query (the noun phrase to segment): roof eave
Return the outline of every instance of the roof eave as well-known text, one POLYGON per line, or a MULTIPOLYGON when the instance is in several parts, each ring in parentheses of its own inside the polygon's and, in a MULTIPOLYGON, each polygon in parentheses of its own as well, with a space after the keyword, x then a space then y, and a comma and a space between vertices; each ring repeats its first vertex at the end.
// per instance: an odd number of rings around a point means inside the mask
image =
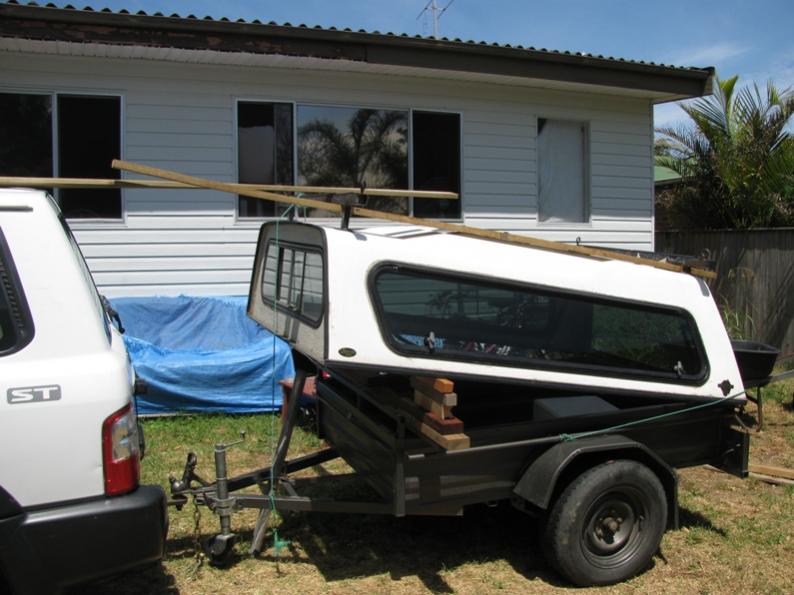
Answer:
POLYGON ((701 96, 710 92, 714 68, 688 69, 575 54, 428 38, 268 24, 92 11, 12 4, 1 4, 0 9, 0 36, 119 44, 170 45, 184 49, 212 49, 220 51, 241 51, 352 60, 381 65, 479 73, 650 91, 654 103, 701 96))

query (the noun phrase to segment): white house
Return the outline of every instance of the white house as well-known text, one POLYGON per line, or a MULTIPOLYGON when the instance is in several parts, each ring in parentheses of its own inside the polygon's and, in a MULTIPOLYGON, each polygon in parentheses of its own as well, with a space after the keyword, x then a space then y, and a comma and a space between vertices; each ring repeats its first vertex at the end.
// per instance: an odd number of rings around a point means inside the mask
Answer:
MULTIPOLYGON (((379 203, 378 207, 563 241, 641 250, 653 250, 653 104, 708 94, 713 68, 682 68, 599 56, 463 41, 369 32, 138 13, 99 11, 10 2, 0 5, 0 175, 80 177, 118 177, 108 166, 113 157, 227 182, 334 185, 453 190, 461 193, 460 203, 412 199, 379 203)), ((247 294, 258 228, 265 218, 280 214, 274 206, 211 191, 115 189, 56 191, 101 290, 109 296, 176 294, 247 294)))

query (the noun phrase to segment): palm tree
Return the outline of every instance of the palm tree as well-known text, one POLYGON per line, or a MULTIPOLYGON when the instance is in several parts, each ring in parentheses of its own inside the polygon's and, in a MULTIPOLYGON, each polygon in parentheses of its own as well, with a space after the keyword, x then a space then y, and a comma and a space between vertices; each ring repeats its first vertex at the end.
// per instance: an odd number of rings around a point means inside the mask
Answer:
POLYGON ((747 228, 794 224, 794 138, 787 128, 794 115, 794 91, 787 89, 780 92, 770 80, 763 91, 756 83, 736 91, 737 76, 725 80, 718 80, 713 95, 682 107, 692 121, 686 126, 661 128, 656 130, 669 145, 671 154, 656 157, 656 163, 671 168, 681 176, 682 184, 673 191, 670 206, 691 225, 703 228, 747 228))
MULTIPOLYGON (((344 128, 340 128, 330 120, 316 118, 300 126, 298 133, 299 170, 307 185, 388 188, 407 188, 408 179, 407 160, 407 113, 401 111, 358 109, 353 111, 344 128)), ((376 197, 368 200, 368 206, 375 209, 407 214, 407 201, 403 199, 382 198, 376 197)))

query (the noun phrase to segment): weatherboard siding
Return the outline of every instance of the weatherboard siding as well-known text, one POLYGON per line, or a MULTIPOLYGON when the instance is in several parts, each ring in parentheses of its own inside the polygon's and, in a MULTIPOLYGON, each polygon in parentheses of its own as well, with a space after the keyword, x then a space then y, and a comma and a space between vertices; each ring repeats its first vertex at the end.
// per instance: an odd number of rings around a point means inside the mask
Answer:
MULTIPOLYGON (((1 90, 14 91, 117 94, 123 96, 122 159, 229 182, 236 181, 235 99, 420 109, 461 112, 462 122, 462 187, 465 224, 527 234, 560 241, 645 250, 653 248, 651 152, 651 107, 646 99, 411 77, 315 71, 183 64, 162 61, 106 59, 0 52, 1 90), (538 117, 581 121, 588 124, 589 150, 590 223, 571 225, 548 225, 537 222, 537 182, 536 123, 538 117)), ((100 290, 110 296, 169 294, 217 295, 247 293, 259 222, 236 220, 234 196, 209 190, 123 190, 125 217, 121 223, 71 222, 100 290)))

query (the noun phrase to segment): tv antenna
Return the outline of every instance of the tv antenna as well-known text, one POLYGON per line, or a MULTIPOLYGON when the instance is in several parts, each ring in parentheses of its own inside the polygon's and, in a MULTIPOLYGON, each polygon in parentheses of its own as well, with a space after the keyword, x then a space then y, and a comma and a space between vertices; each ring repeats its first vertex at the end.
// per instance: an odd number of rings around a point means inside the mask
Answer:
POLYGON ((433 37, 437 39, 439 36, 439 19, 453 3, 456 0, 450 0, 443 8, 439 7, 436 0, 430 0, 417 17, 417 21, 426 13, 430 13, 433 23, 433 37))

